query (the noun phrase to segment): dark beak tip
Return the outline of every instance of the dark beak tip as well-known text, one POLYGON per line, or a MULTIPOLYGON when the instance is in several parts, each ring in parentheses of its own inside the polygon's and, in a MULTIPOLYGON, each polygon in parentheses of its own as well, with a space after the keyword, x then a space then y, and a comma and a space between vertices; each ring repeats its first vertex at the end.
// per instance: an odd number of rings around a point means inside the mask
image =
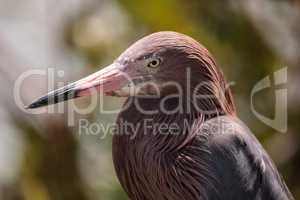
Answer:
POLYGON ((24 106, 24 109, 28 110, 29 109, 33 109, 39 107, 36 103, 31 103, 31 104, 24 106))
POLYGON ((36 100, 29 104, 29 105, 23 107, 27 110, 30 109, 33 109, 41 107, 48 105, 48 96, 46 96, 41 98, 40 98, 36 100))

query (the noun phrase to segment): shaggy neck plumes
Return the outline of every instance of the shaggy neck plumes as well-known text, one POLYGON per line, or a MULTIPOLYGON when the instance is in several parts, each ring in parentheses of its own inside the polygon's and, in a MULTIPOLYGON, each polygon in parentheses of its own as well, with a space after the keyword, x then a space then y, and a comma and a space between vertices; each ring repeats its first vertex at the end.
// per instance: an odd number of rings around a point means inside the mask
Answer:
MULTIPOLYGON (((199 181, 194 181, 204 174, 210 174, 205 165, 197 177, 189 177, 189 175, 180 174, 185 165, 190 163, 195 152, 202 160, 197 162, 209 163, 208 156, 205 146, 200 146, 194 149, 192 145, 197 134, 200 135, 197 131, 200 126, 204 121, 219 114, 217 113, 212 115, 199 113, 192 107, 191 112, 178 112, 171 114, 164 114, 161 110, 156 113, 144 114, 140 113, 136 106, 131 107, 133 108, 127 109, 120 113, 118 120, 119 128, 120 132, 113 136, 113 154, 114 164, 119 180, 129 196, 133 200, 150 200, 155 199, 162 200, 166 199, 163 194, 169 194, 170 199, 193 199, 200 193, 205 197, 205 193, 198 184, 205 184, 204 179, 199 181), (191 181, 185 181, 190 184, 187 186, 180 186, 183 179, 191 179, 191 181), (176 188, 178 186, 184 189, 180 191, 173 190, 172 187, 176 188), (169 181, 174 179, 171 187, 169 181), (192 189, 197 187, 197 190, 192 189)), ((135 98, 131 98, 139 101, 139 105, 144 109, 149 111, 157 107, 161 102, 160 98, 156 100, 135 98)), ((178 99, 170 99, 166 102, 170 109, 178 105, 178 99)))
MULTIPOLYGON (((209 97, 203 98, 201 94, 198 99, 184 95, 183 96, 151 98, 151 97, 130 97, 125 104, 129 103, 130 106, 121 112, 118 118, 118 133, 116 133, 116 137, 120 138, 125 143, 120 145, 132 148, 139 148, 140 145, 144 149, 148 148, 153 150, 150 152, 164 152, 166 153, 175 152, 184 147, 189 141, 193 139, 194 135, 191 131, 192 127, 196 125, 198 126, 203 122, 214 117, 228 114, 229 115, 233 115, 234 108, 227 105, 225 107, 226 103, 220 102, 218 98, 211 98, 212 93, 209 93, 209 97)), ((212 88, 205 87, 206 92, 212 92, 212 88)))

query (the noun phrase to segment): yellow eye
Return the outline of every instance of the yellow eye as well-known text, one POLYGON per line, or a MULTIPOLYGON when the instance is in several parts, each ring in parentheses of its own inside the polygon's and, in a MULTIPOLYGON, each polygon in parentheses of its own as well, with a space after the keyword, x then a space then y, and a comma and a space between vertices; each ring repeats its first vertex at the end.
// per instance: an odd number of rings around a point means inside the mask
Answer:
POLYGON ((155 68, 159 66, 160 62, 160 59, 156 58, 153 59, 149 62, 147 66, 151 68, 155 68))

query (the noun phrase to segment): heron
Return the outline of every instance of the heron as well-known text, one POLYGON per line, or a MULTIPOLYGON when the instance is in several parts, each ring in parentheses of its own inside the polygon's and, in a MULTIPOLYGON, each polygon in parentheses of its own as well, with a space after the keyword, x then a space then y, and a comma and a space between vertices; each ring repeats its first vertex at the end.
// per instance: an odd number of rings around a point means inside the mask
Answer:
POLYGON ((113 161, 116 173, 121 185, 131 200, 249 200, 292 200, 293 197, 273 162, 255 136, 243 122, 237 116, 233 97, 230 89, 221 70, 213 57, 205 47, 189 36, 180 33, 169 31, 161 31, 146 36, 134 43, 127 49, 110 65, 80 80, 53 91, 37 99, 26 108, 31 109, 84 96, 89 96, 91 89, 99 91, 106 95, 127 98, 116 120, 117 126, 122 127, 129 124, 138 127, 134 129, 118 128, 113 135, 112 147, 113 161))

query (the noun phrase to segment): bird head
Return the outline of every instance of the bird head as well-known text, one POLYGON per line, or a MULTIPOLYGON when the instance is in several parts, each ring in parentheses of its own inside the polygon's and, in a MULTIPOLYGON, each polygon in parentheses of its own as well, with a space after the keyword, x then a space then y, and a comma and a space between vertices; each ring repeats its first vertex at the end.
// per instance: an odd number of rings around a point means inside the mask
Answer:
MULTIPOLYGON (((224 105, 218 105, 225 108, 227 104, 232 104, 231 95, 226 93, 226 86, 222 74, 216 66, 216 63, 206 48, 190 37, 179 33, 166 31, 154 33, 143 38, 134 43, 126 50, 110 65, 93 74, 59 89, 51 92, 44 96, 38 99, 28 106, 28 108, 35 108, 68 100, 74 98, 91 95, 94 90, 100 91, 107 95, 128 97, 131 96, 163 96, 175 94, 184 95, 196 92, 201 94, 215 97, 220 92, 224 92, 225 96, 224 105)), ((232 106, 231 110, 234 110, 232 106)))

